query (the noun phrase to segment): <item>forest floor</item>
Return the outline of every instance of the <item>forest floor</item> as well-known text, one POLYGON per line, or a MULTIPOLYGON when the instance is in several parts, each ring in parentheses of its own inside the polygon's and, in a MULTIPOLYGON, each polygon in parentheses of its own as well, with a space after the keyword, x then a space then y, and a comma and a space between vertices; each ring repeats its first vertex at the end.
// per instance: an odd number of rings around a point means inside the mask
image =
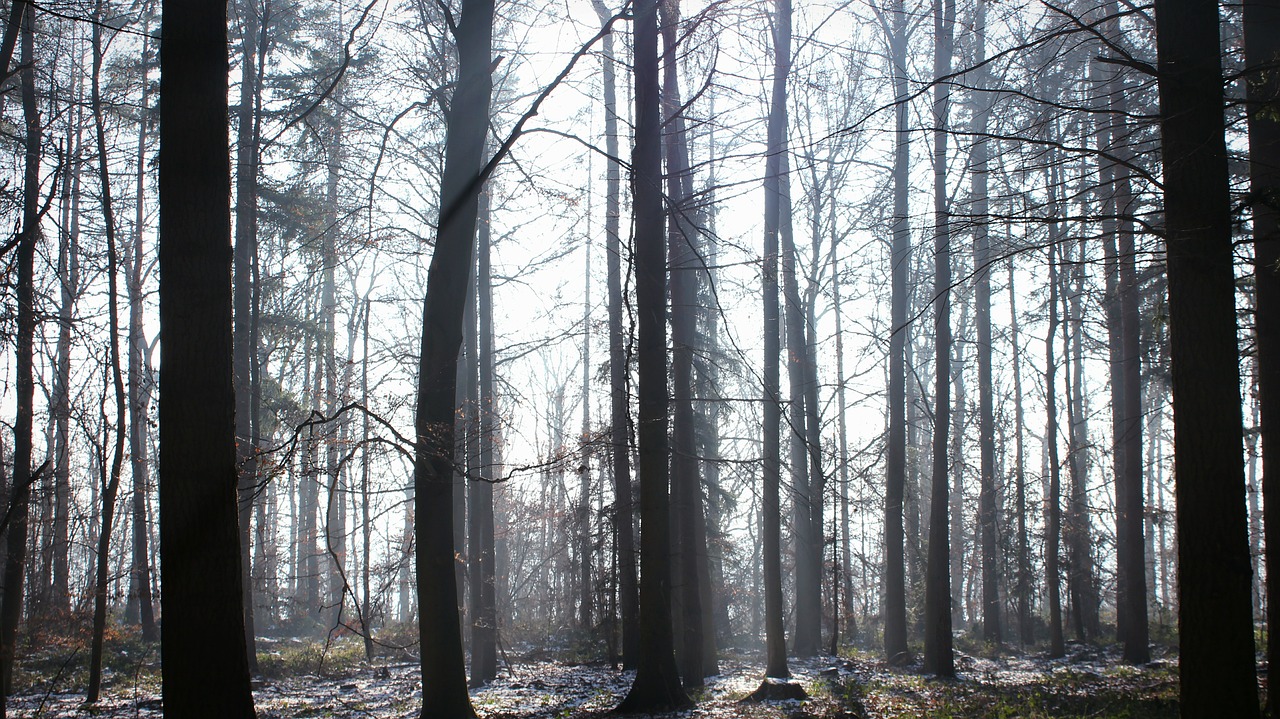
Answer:
MULTIPOLYGON (((903 719, 910 717, 994 719, 1068 717, 1151 719, 1178 717, 1176 660, 1158 652, 1156 662, 1137 668, 1122 666, 1112 650, 1073 645, 1065 659, 1049 660, 1035 654, 992 659, 958 654, 956 680, 942 682, 921 675, 918 665, 895 669, 867 654, 791 661, 792 672, 810 696, 807 700, 758 703, 742 701, 759 685, 763 667, 753 654, 732 653, 720 663, 720 672, 696 695, 696 708, 663 717, 758 717, 762 719, 903 719)), ((358 660, 358 644, 343 640, 322 660, 317 646, 283 642, 265 652, 264 670, 273 678, 255 680, 255 699, 260 719, 345 718, 407 719, 418 716, 420 696, 419 670, 415 662, 385 662, 369 665, 358 660)), ((9 717, 162 717, 155 652, 134 646, 132 659, 127 648, 115 654, 115 671, 108 671, 103 700, 92 706, 84 705, 81 653, 62 651, 60 657, 35 655, 22 667, 18 689, 9 701, 9 717)), ((604 665, 578 664, 512 657, 495 683, 470 694, 481 719, 565 719, 603 717, 627 691, 633 675, 604 665)))

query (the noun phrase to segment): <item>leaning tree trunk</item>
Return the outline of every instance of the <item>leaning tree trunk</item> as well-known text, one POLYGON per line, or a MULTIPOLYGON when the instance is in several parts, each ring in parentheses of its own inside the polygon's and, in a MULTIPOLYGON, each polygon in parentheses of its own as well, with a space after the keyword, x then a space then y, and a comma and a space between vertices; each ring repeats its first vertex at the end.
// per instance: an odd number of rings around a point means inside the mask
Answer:
POLYGON ((1175 437, 1174 458, 1177 500, 1180 709, 1182 717, 1225 716, 1258 717, 1258 701, 1251 608, 1251 566, 1248 550, 1242 439, 1243 435, 1228 169, 1224 136, 1223 85, 1217 4, 1190 0, 1155 1, 1164 180, 1171 372, 1175 437))

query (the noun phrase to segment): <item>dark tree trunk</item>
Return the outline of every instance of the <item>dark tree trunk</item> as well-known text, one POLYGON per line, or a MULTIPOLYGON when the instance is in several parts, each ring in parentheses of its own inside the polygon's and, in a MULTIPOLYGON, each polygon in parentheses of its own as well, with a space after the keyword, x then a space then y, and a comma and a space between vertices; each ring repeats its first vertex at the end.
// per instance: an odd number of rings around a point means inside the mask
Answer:
MULTIPOLYGON (((1250 171, 1254 234, 1255 328, 1261 437, 1266 546, 1265 566, 1267 605, 1268 666, 1280 668, 1280 582, 1280 414, 1276 405, 1280 400, 1280 298, 1280 126, 1273 114, 1280 97, 1280 79, 1275 68, 1280 55, 1280 0, 1257 0, 1245 4, 1243 10, 1245 54, 1249 72, 1247 84, 1250 171)), ((1272 714, 1276 713, 1277 702, 1269 688, 1268 705, 1272 714)))
POLYGON ((676 49, 680 18, 679 0, 663 0, 661 11, 664 135, 668 205, 667 228, 671 304, 670 317, 672 340, 672 382, 671 483, 680 540, 677 571, 672 574, 680 612, 677 656, 684 687, 701 687, 704 682, 704 636, 712 627, 703 625, 703 605, 710 598, 702 596, 699 575, 699 554, 706 556, 705 529, 695 435, 693 365, 696 336, 695 317, 698 262, 696 250, 698 229, 693 222, 692 179, 681 106, 676 49))
POLYGON ((908 214, 910 129, 908 123, 908 89, 906 71, 907 16, 902 0, 894 0, 890 46, 895 99, 896 141, 893 174, 894 189, 891 254, 891 327, 888 388, 889 432, 886 459, 884 618, 884 654, 890 663, 900 665, 911 661, 907 640, 906 601, 903 512, 906 482, 907 427, 906 390, 907 318, 910 293, 908 286, 911 247, 908 214))
POLYGON ((200 2, 165 0, 162 7, 159 187, 160 323, 164 336, 159 403, 160 441, 160 534, 162 601, 163 698, 166 716, 228 719, 254 717, 244 634, 236 492, 231 294, 230 160, 228 146, 226 3, 218 0, 200 2))
POLYGON ((33 348, 36 323, 34 264, 37 244, 40 238, 40 184, 41 126, 36 97, 34 59, 35 5, 15 0, 15 5, 22 4, 20 74, 21 94, 25 127, 22 223, 17 248, 15 389, 14 453, 7 508, 9 523, 7 529, 2 598, 0 602, 0 716, 7 704, 3 699, 12 691, 17 632, 23 608, 23 585, 28 533, 28 514, 31 484, 35 479, 31 467, 34 386, 33 373, 33 348))
POLYGON ((1258 700, 1250 599, 1251 574, 1244 495, 1243 439, 1228 173, 1224 136, 1223 85, 1217 4, 1182 0, 1157 0, 1155 5, 1164 180, 1171 372, 1175 437, 1181 716, 1258 717, 1258 700))
POLYGON ((666 354, 666 272, 662 191, 660 99, 659 92, 657 6, 656 0, 639 0, 635 4, 635 147, 633 153, 633 204, 635 216, 635 255, 638 326, 637 356, 639 367, 639 415, 638 432, 641 496, 641 536, 640 641, 635 682, 616 710, 620 713, 654 712, 685 708, 692 704, 680 683, 673 645, 671 610, 667 419, 668 401, 666 354))
MULTIPOLYGON (((950 253, 950 223, 946 185, 947 127, 951 85, 940 81, 935 87, 933 112, 934 130, 933 164, 935 217, 934 240, 935 275, 933 288, 935 320, 935 380, 932 485, 927 569, 926 573, 924 670, 929 673, 949 678, 955 674, 952 646, 952 615, 949 568, 949 478, 948 435, 950 420, 951 341, 950 310, 951 263, 950 253)), ((950 73, 955 14, 955 0, 935 0, 935 45, 934 76, 941 79, 950 73)))
POLYGON ((468 694, 459 613, 454 548, 454 424, 458 355, 462 340, 462 323, 476 233, 482 165, 490 109, 493 0, 464 0, 461 18, 454 33, 459 57, 458 78, 449 109, 437 239, 428 274, 418 384, 414 473, 419 622, 423 684, 422 718, 475 716, 468 694))
MULTIPOLYGON (((622 250, 620 236, 621 191, 620 184, 619 152, 615 62, 613 34, 606 34, 603 40, 602 76, 605 118, 606 152, 610 159, 606 168, 606 219, 605 223, 609 322, 611 455, 614 486, 614 513, 617 544, 619 610, 621 623, 623 668, 635 668, 639 642, 639 617, 631 483, 630 448, 628 439, 629 409, 628 405, 626 335, 622 320, 622 250)), ((593 0, 593 6, 602 23, 612 16, 601 0, 593 0)))
POLYGON ((258 24, 256 0, 241 0, 239 10, 243 19, 240 97, 236 146, 235 246, 233 263, 234 355, 233 359, 236 400, 236 440, 239 481, 238 490, 243 600, 245 611, 245 639, 250 672, 257 672, 253 584, 250 570, 252 566, 251 519, 257 488, 257 462, 254 440, 252 391, 250 382, 255 353, 252 337, 253 292, 252 267, 257 251, 257 194, 259 150, 256 133, 255 111, 257 103, 258 24))
POLYGON ((780 330, 778 274, 780 214, 783 197, 782 155, 786 151, 787 103, 787 82, 790 71, 791 20, 792 10, 790 0, 775 0, 774 45, 774 73, 767 133, 767 148, 764 184, 763 301, 763 441, 761 523, 766 642, 766 678, 789 678, 783 620, 784 614, 781 570, 780 445, 781 416, 780 375, 780 330))

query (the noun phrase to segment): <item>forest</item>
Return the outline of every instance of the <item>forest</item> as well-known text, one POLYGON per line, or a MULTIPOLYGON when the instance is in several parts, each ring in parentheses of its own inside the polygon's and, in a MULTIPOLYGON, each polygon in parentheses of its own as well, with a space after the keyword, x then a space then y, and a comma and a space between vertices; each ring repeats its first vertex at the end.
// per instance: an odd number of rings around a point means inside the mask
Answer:
POLYGON ((0 267, 0 717, 274 717, 571 718, 614 714, 805 719, 940 717, 1279 717, 1267 686, 1280 620, 1280 421, 1280 210, 1280 0, 559 0, 6 0, 0 54, 0 267))

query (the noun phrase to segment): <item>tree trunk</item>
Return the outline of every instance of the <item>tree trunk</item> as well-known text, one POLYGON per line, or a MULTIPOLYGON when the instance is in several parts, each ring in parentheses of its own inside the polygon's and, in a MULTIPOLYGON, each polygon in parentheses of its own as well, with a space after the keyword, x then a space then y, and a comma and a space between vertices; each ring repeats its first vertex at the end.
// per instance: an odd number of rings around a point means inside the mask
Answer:
POLYGON ((259 154, 255 117, 258 94, 258 9, 256 0, 241 0, 239 10, 243 20, 240 95, 236 149, 236 204, 233 293, 235 328, 233 361, 236 398, 236 441, 239 478, 239 520, 246 647, 250 671, 257 672, 252 564, 251 519, 257 488, 257 461, 252 420, 251 366, 256 350, 252 342, 252 267, 257 251, 257 193, 259 154))
MULTIPOLYGON (((1265 568, 1267 605, 1268 666, 1280 668, 1280 592, 1280 414, 1277 410, 1280 392, 1280 317, 1276 317, 1280 309, 1280 127, 1273 114, 1280 96, 1280 83, 1275 64, 1280 55, 1280 3, 1276 0, 1259 0, 1243 6, 1245 58, 1249 72, 1247 82, 1249 149, 1254 241, 1255 317, 1260 438, 1262 450, 1262 488, 1265 519, 1265 568)), ((1269 688, 1268 704, 1273 715, 1277 705, 1269 688)))
MULTIPOLYGON (((1049 609, 1050 641, 1048 657, 1055 658, 1065 655, 1061 608, 1059 555, 1060 527, 1060 500, 1061 486, 1058 444, 1058 413, 1056 403, 1056 364, 1054 348, 1058 323, 1057 307, 1059 290, 1057 265, 1055 259, 1056 236, 1051 239, 1048 251, 1049 289, 1048 312, 1049 318, 1045 346, 1046 355, 1045 388, 1047 423, 1045 442, 1047 446, 1049 478, 1049 491, 1045 500, 1046 511, 1045 568, 1049 609)), ((1055 189, 1050 177, 1051 212, 1056 209, 1055 189)), ((1051 233, 1055 234, 1055 221, 1051 226, 1051 233)))
POLYGON ((497 478, 495 465, 497 437, 495 399, 495 362, 492 299, 491 242, 490 222, 491 190, 486 188, 479 197, 477 245, 477 293, 479 385, 480 474, 472 507, 476 538, 471 583, 478 591, 472 617, 471 652, 471 681, 473 685, 489 682, 497 678, 497 655, 496 650, 498 623, 496 607, 496 594, 493 483, 497 478))
POLYGON ((893 172, 893 209, 890 269, 892 290, 888 390, 888 444, 886 451, 884 622, 884 647, 886 659, 893 665, 904 665, 911 660, 907 639, 906 600, 906 581, 903 516, 907 468, 907 410, 906 359, 908 334, 907 319, 910 291, 908 287, 911 244, 908 214, 910 139, 908 96, 906 69, 907 18, 903 0, 894 0, 890 46, 895 102, 895 152, 893 172))
POLYGON ((103 56, 102 30, 103 0, 97 0, 94 11, 95 22, 91 30, 93 59, 91 75, 91 101, 96 139, 99 186, 103 215, 107 259, 110 379, 114 392, 115 413, 114 444, 109 476, 104 474, 106 481, 102 488, 101 529, 98 536, 94 590, 94 603, 89 674, 86 703, 97 703, 101 688, 104 638, 107 618, 107 592, 110 579, 110 544, 116 501, 122 473, 125 450, 127 401, 121 364, 120 341, 121 324, 118 311, 119 285, 119 263, 115 219, 107 156, 105 121, 100 87, 103 56))
POLYGON ((704 636, 712 628, 703 624, 703 603, 710 600, 702 595, 699 577, 699 554, 706 555, 705 530, 695 435, 693 365, 697 333, 695 324, 698 227, 693 223, 692 180, 678 78, 677 41, 680 18, 679 0, 663 0, 661 7, 661 33, 663 40, 663 103, 668 210, 667 219, 668 260, 670 275, 672 354, 672 394, 673 409, 671 461, 672 489, 679 533, 678 570, 673 576, 680 612, 677 657, 685 688, 704 686, 704 636))
POLYGON ((1027 524, 1027 500, 1024 458, 1024 416, 1020 364, 1021 349, 1018 334, 1018 320, 1015 285, 1015 269, 1013 259, 1009 259, 1010 339, 1014 394, 1015 428, 1015 505, 1017 518, 1015 599, 1015 610, 1018 616, 1019 642, 1023 646, 1034 642, 1034 627, 1031 620, 1031 601, 1030 582, 1031 574, 1028 529, 1027 524))
POLYGON ((633 156, 633 205, 635 216, 635 255, 638 326, 637 356, 639 368, 639 416, 638 431, 641 496, 641 532, 640 643, 635 682, 616 710, 620 713, 660 712, 688 707, 692 703, 682 688, 675 660, 671 624, 671 611, 667 420, 668 404, 666 353, 666 271, 662 193, 660 100, 659 93, 657 7, 656 0, 638 0, 635 4, 634 56, 636 129, 633 156))
POLYGON ((765 602, 766 656, 765 679, 790 677, 786 654, 781 566, 780 450, 781 402, 779 378, 780 334, 778 271, 780 218, 783 195, 781 186, 785 179, 782 169, 782 155, 786 151, 787 105, 787 83, 791 65, 791 21, 792 9, 790 0, 775 0, 774 47, 774 73, 767 132, 767 149, 764 184, 763 299, 763 439, 761 522, 761 537, 765 602))
POLYGON ((980 485, 979 506, 979 526, 982 568, 981 583, 983 640, 997 646, 1002 643, 999 558, 997 543, 997 519, 994 408, 993 404, 991 299, 988 182, 989 146, 986 138, 991 110, 989 96, 980 90, 987 83, 986 61, 986 1, 979 0, 975 9, 975 65, 980 66, 973 121, 975 134, 971 160, 974 228, 975 316, 978 361, 980 485))
MULTIPOLYGON (((630 450, 628 438, 629 410, 628 405, 626 335, 622 320, 623 307, 620 226, 621 187, 618 162, 619 152, 615 62, 613 33, 603 37, 602 79, 604 99, 606 152, 610 159, 606 167, 606 218, 605 225, 607 272, 610 374, 610 434, 612 467, 614 486, 614 517, 617 539, 619 608, 622 638, 622 663, 624 668, 635 668, 639 643, 639 617, 631 483, 630 450)), ((601 0, 593 0, 593 6, 602 23, 609 20, 611 13, 601 0)))
POLYGON ((437 240, 428 273, 418 384, 414 472, 419 622, 423 684, 422 718, 475 716, 467 691, 454 556, 454 424, 458 354, 462 339, 462 323, 476 230, 484 148, 488 125, 491 87, 493 0, 464 0, 461 19, 455 31, 459 58, 458 77, 448 115, 437 240))
MULTIPOLYGON (((926 588, 924 668, 926 672, 945 677, 954 676, 949 568, 948 505, 948 435, 950 415, 950 375, 951 347, 950 304, 951 269, 950 264, 950 224, 946 186, 946 165, 948 112, 950 85, 944 81, 936 84, 933 109, 934 129, 934 154, 933 158, 935 221, 934 246, 935 380, 932 484, 926 588)), ((935 0, 935 41, 934 76, 941 79, 950 73, 955 14, 955 0, 935 0)))
MULTIPOLYGON (((0 602, 0 699, 11 692, 18 629, 23 605, 23 585, 27 545, 30 486, 37 477, 32 475, 31 462, 34 385, 33 374, 33 348, 36 323, 34 268, 36 246, 40 238, 40 185, 41 127, 35 91, 34 46, 35 6, 28 2, 21 2, 25 6, 22 14, 20 72, 21 94, 25 127, 23 197, 23 218, 17 248, 15 388, 14 455, 7 511, 9 520, 7 529, 2 598, 0 602)), ((0 700, 0 716, 6 703, 0 700)))
POLYGON ((160 322, 165 341, 161 370, 163 381, 159 398, 162 616, 163 700, 167 717, 249 718, 254 716, 245 643, 237 517, 232 346, 230 218, 227 203, 231 191, 228 143, 226 2, 163 1, 161 60, 159 191, 160 322))
POLYGON ((1250 569, 1244 496, 1243 437, 1232 248, 1232 228, 1224 131, 1222 73, 1217 5, 1186 0, 1157 0, 1155 5, 1164 180, 1171 370, 1174 419, 1177 508, 1181 715, 1185 717, 1217 716, 1258 717, 1258 710, 1250 595, 1250 569))

